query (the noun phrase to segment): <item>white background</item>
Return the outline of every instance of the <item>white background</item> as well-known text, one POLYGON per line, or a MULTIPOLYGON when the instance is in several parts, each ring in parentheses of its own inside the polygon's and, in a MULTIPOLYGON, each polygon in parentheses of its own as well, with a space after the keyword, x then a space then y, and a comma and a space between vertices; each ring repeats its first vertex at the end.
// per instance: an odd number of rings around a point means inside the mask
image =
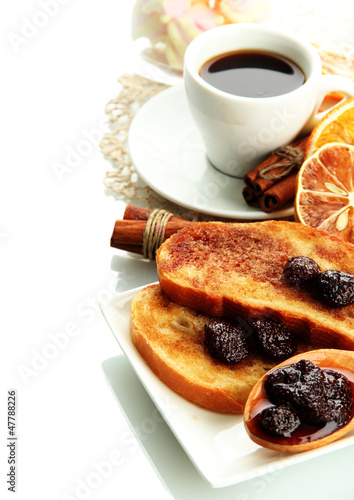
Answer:
MULTIPOLYGON (((120 351, 98 308, 98 301, 108 299, 116 288, 127 288, 148 280, 140 263, 131 269, 108 244, 114 221, 122 215, 123 205, 104 192, 103 177, 109 166, 100 153, 97 133, 103 130, 105 104, 118 93, 117 77, 131 68, 130 37, 130 11, 133 2, 128 0, 62 0, 47 18, 43 6, 54 2, 35 0, 1 3, 1 73, 0 114, 1 118, 0 181, 0 295, 1 313, 0 471, 1 497, 39 500, 85 498, 105 500, 153 497, 157 500, 171 498, 148 459, 134 441, 129 427, 106 382, 101 365, 104 360, 118 355, 120 351), (7 390, 16 388, 18 394, 17 419, 17 494, 7 492, 6 477, 9 467, 7 463, 6 418, 7 390), (75 165, 59 177, 54 165, 67 163, 75 150, 75 165), (97 474, 98 466, 108 462, 113 466, 97 474)), ((354 498, 353 449, 342 452, 251 481, 220 492, 220 498, 240 500, 311 498, 315 500, 337 499, 347 500, 354 498)))

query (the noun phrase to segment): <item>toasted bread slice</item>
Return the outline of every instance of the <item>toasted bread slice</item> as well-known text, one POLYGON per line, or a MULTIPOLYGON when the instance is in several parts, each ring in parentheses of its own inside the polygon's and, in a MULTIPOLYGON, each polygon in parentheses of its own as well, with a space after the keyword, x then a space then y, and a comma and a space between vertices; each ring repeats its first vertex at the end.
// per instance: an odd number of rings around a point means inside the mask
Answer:
POLYGON ((239 317, 247 318, 251 315, 266 315, 281 321, 292 331, 307 337, 310 342, 334 348, 354 349, 354 304, 336 310, 325 306, 313 293, 288 285, 283 279, 283 269, 289 258, 302 255, 313 258, 323 270, 334 269, 354 274, 354 245, 346 243, 321 231, 307 227, 299 223, 283 221, 266 221, 257 223, 229 223, 215 222, 197 223, 178 232, 168 239, 158 250, 156 259, 160 284, 165 293, 174 301, 214 316, 239 317))
MULTIPOLYGON (((243 411, 248 395, 254 385, 266 371, 275 366, 276 362, 268 360, 257 352, 250 353, 248 357, 233 366, 226 365, 212 358, 204 344, 204 326, 212 320, 210 316, 202 314, 191 308, 174 303, 162 291, 160 285, 149 285, 136 294, 131 303, 131 340, 144 359, 156 375, 169 387, 187 399, 208 409, 222 412, 239 413, 243 411)), ((314 349, 316 346, 299 343, 297 352, 314 349)))

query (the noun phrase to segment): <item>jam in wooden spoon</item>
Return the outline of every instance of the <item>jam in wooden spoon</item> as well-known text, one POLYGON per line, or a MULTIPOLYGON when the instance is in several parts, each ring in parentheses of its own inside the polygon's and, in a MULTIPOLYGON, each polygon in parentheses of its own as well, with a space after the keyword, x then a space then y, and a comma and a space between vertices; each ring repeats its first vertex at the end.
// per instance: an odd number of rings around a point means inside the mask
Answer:
POLYGON ((299 452, 323 446, 340 438, 354 428, 354 352, 334 349, 322 349, 303 353, 288 359, 271 370, 254 386, 247 400, 244 415, 246 429, 251 439, 261 446, 278 451, 299 452))

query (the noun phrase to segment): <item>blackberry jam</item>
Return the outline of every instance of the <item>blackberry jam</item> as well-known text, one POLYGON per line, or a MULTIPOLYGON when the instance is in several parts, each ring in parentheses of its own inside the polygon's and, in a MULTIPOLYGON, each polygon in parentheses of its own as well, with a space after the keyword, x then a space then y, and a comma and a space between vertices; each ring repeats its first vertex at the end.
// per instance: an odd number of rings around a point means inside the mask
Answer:
MULTIPOLYGON (((323 391, 321 395, 317 384, 312 398, 310 390, 307 397, 303 398, 299 401, 294 388, 298 387, 300 394, 306 390, 306 376, 296 381, 296 369, 304 368, 297 366, 300 362, 288 366, 290 374, 280 373, 278 378, 279 386, 285 385, 282 381, 291 382, 287 389, 280 387, 278 399, 274 400, 274 395, 267 388, 267 377, 265 383, 260 386, 257 393, 254 397, 247 424, 248 432, 261 440, 275 443, 281 445, 299 445, 315 441, 331 434, 348 423, 354 416, 353 400, 354 388, 354 373, 344 368, 334 367, 330 361, 325 358, 312 364, 320 368, 323 374, 323 391), (289 432, 280 432, 268 425, 264 425, 265 416, 269 413, 269 409, 284 408, 284 404, 290 408, 292 421, 298 416, 301 423, 289 432), (309 406, 304 415, 303 401, 309 402, 309 406), (320 402, 321 398, 325 402, 322 409, 320 402)), ((277 379, 276 372, 283 369, 276 369, 270 373, 269 378, 277 379)), ((280 424, 285 428, 291 429, 291 421, 280 424)))

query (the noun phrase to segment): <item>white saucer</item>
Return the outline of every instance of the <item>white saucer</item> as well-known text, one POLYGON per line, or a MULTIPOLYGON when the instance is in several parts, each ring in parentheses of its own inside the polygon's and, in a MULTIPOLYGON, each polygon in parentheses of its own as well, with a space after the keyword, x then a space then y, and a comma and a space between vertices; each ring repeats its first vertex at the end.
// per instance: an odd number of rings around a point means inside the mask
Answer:
POLYGON ((291 216, 294 212, 293 205, 267 215, 260 209, 248 206, 242 197, 243 180, 227 176, 215 169, 207 159, 203 141, 192 119, 186 98, 184 85, 180 84, 166 89, 149 100, 137 113, 131 125, 129 135, 129 150, 132 161, 143 181, 155 191, 169 200, 189 209, 202 213, 226 218, 250 220, 258 220, 271 219, 291 216))

